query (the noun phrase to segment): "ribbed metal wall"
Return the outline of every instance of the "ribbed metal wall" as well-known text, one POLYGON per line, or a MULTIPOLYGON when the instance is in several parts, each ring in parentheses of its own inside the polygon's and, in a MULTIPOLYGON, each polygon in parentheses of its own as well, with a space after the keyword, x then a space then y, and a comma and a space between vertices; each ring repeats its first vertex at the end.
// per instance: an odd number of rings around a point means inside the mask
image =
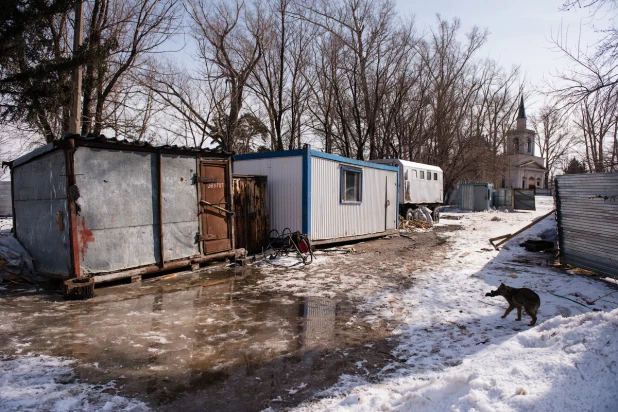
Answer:
POLYGON ((556 177, 556 201, 561 262, 609 276, 618 277, 618 173, 564 175, 556 177))
POLYGON ((302 231, 302 156, 295 156, 291 157, 279 157, 259 159, 235 160, 233 164, 233 172, 237 174, 263 175, 268 177, 267 190, 267 198, 270 216, 270 227, 281 232, 286 228, 295 231, 302 231))
POLYGON ((346 204, 340 202, 340 167, 343 163, 313 156, 311 167, 311 240, 321 240, 363 235, 377 233, 396 228, 398 211, 397 202, 397 172, 363 167, 359 167, 363 170, 362 181, 362 202, 358 204, 346 204), (387 177, 389 187, 388 193, 390 204, 388 211, 388 216, 385 220, 386 184, 387 177))
POLYGON ((505 188, 502 188, 494 190, 494 194, 493 199, 495 207, 508 207, 512 206, 512 189, 505 188))
POLYGON ((12 209, 11 186, 11 181, 2 181, 0 184, 0 217, 8 216, 12 216, 12 209))
POLYGON ((460 195, 460 208, 463 210, 474 210, 475 203, 474 200, 474 186, 470 185, 460 185, 459 193, 460 195))

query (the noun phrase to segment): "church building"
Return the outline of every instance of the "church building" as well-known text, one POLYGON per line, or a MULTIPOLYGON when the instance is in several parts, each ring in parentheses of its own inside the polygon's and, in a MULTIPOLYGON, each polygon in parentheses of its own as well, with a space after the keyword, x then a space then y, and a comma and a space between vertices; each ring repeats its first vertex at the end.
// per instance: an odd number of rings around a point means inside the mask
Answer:
POLYGON ((523 96, 522 96, 517 119, 516 128, 508 131, 506 135, 506 150, 508 165, 505 178, 502 186, 508 188, 526 189, 531 188, 544 188, 545 176, 547 170, 544 166, 544 158, 535 155, 536 141, 537 133, 533 130, 527 129, 527 119, 525 111, 523 96))

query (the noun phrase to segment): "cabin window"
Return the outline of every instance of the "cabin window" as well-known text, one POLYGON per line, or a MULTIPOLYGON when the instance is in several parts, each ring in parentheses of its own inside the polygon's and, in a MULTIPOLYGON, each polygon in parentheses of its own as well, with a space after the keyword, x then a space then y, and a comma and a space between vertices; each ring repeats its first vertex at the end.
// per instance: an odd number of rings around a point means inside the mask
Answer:
POLYGON ((420 179, 424 179, 425 178, 424 173, 424 171, 420 171, 420 179))
POLYGON ((434 180, 436 180, 437 182, 438 178, 438 174, 436 173, 434 173, 434 180))
POLYGON ((416 179, 418 178, 418 175, 417 170, 413 170, 413 178, 416 179))
POLYGON ((360 203, 362 199, 362 170, 360 169, 345 167, 341 166, 341 203, 360 203))
POLYGON ((427 180, 431 180, 431 172, 428 171, 427 174, 427 180))

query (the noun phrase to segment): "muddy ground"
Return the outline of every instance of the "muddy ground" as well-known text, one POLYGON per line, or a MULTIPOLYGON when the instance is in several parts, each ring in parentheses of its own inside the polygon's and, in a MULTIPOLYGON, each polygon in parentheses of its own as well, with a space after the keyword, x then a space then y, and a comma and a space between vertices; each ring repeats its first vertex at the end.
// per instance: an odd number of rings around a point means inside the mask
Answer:
POLYGON ((440 226, 436 230, 362 242, 319 252, 315 264, 287 269, 268 265, 228 269, 217 267, 144 280, 140 283, 97 287, 95 299, 80 302, 66 301, 54 291, 20 294, 15 287, 1 290, 0 354, 5 358, 42 354, 78 359, 77 378, 95 384, 115 381, 119 395, 138 398, 155 409, 170 410, 181 408, 185 410, 250 411, 271 407, 278 411, 319 395, 320 390, 333 386, 341 374, 362 375, 374 381, 385 377, 379 371, 394 360, 391 350, 399 343, 391 333, 396 326, 390 316, 380 316, 383 308, 367 304, 366 295, 383 293, 386 299, 395 299, 398 291, 414 288, 414 271, 437 265, 444 257, 449 244, 439 235, 452 227, 440 226))

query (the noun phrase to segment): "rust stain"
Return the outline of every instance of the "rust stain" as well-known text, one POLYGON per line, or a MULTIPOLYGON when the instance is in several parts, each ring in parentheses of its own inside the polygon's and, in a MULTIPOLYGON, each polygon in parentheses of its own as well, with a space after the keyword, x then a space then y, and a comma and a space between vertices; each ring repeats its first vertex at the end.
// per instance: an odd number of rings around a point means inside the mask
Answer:
POLYGON ((94 242, 94 238, 91 230, 86 227, 85 221, 85 217, 82 216, 81 221, 79 225, 79 232, 78 230, 79 235, 78 240, 79 238, 79 248, 81 261, 84 261, 86 251, 87 251, 89 243, 94 242))

